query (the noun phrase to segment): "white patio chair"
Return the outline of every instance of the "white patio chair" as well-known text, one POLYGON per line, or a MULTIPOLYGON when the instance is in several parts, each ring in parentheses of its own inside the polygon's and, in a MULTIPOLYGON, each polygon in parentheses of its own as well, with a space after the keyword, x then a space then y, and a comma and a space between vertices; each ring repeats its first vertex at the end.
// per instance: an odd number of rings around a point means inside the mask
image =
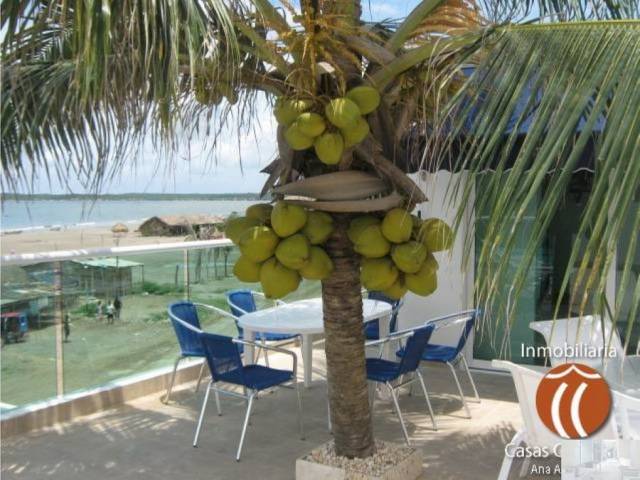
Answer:
MULTIPOLYGON (((599 315, 585 315, 587 316, 552 320, 531 322, 529 327, 543 335, 547 345, 550 349, 559 348, 564 349, 565 345, 574 347, 578 345, 586 345, 598 348, 611 346, 616 350, 616 358, 623 358, 623 348, 619 336, 608 319, 604 323, 604 335, 602 330, 603 324, 599 315)), ((552 367, 569 361, 586 364, 598 369, 602 368, 602 359, 596 359, 588 357, 574 357, 570 358, 558 357, 550 357, 552 367)))
POLYGON ((640 398, 630 396, 617 391, 613 391, 614 411, 620 436, 624 441, 640 441, 640 398))
MULTIPOLYGON (((545 373, 507 361, 493 360, 492 367, 508 370, 511 374, 514 382, 521 413, 523 418, 524 428, 516 432, 510 443, 516 447, 524 443, 528 446, 533 448, 537 447, 546 448, 552 451, 562 439, 551 432, 542 422, 536 410, 535 403, 537 388, 545 373)), ((616 423, 612 418, 591 438, 608 439, 614 439, 618 438, 616 423)), ((507 480, 514 458, 507 456, 506 451, 497 480, 507 480)), ((519 475, 523 476, 529 467, 529 459, 525 459, 519 475)))
POLYGON ((568 361, 586 364, 603 372, 604 376, 621 383, 624 369, 631 369, 631 375, 627 372, 627 376, 636 375, 640 376, 640 358, 636 355, 626 355, 619 335, 616 329, 612 328, 612 322, 605 318, 603 334, 603 323, 600 315, 588 315, 586 316, 552 320, 531 322, 529 325, 531 329, 542 334, 548 347, 552 348, 564 348, 566 344, 571 346, 588 345, 598 348, 603 347, 613 347, 616 353, 615 357, 606 359, 585 357, 550 357, 551 366, 562 364, 568 361))

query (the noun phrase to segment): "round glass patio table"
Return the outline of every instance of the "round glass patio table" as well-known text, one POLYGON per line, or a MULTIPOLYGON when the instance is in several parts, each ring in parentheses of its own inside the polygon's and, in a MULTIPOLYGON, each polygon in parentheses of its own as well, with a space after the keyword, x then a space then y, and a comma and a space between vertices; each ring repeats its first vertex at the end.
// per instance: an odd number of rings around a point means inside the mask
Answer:
MULTIPOLYGON (((318 298, 310 299, 297 301, 270 308, 259 310, 242 315, 238 320, 238 324, 244 331, 244 338, 249 341, 255 341, 256 332, 266 332, 302 335, 302 352, 304 375, 304 384, 306 388, 311 385, 312 367, 312 336, 324 333, 322 300, 318 298)), ((377 300, 363 299, 363 318, 365 323, 374 320, 379 320, 379 334, 381 339, 388 336, 392 307, 389 303, 377 300)), ((252 363, 255 355, 253 346, 244 345, 245 358, 252 363)))

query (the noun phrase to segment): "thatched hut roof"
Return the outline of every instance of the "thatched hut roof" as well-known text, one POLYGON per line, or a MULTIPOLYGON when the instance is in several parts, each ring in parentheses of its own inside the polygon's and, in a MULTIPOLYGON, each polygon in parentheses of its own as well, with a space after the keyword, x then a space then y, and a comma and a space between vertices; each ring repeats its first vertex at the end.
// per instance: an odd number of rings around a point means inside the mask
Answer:
POLYGON ((111 230, 112 232, 117 234, 122 233, 128 233, 129 229, 125 224, 121 223, 118 223, 113 226, 112 226, 111 230))

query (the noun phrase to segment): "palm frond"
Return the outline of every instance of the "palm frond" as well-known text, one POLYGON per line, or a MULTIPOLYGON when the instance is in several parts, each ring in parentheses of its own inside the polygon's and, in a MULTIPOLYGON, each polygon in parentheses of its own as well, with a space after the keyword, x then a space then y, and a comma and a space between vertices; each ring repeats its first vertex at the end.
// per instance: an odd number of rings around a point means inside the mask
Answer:
MULTIPOLYGON (((524 291, 539 248, 551 221, 561 206, 576 166, 590 144, 595 150, 595 170, 593 183, 558 296, 555 315, 559 313, 560 301, 566 294, 584 310, 592 308, 597 312, 603 311, 609 270, 616 267, 616 257, 622 270, 613 316, 614 323, 622 314, 622 298, 627 290, 633 290, 631 311, 638 312, 638 281, 632 274, 638 246, 635 238, 623 252, 617 248, 625 227, 632 221, 636 233, 640 224, 640 133, 640 22, 579 23, 506 28, 452 104, 453 130, 449 123, 446 128, 451 138, 468 137, 459 167, 470 172, 470 182, 459 181, 452 186, 451 195, 460 195, 464 204, 471 200, 475 189, 475 211, 487 213, 484 241, 476 259, 477 296, 480 303, 489 306, 499 301, 502 285, 512 285, 512 294, 509 313, 497 312, 494 317, 496 331, 502 322, 513 323, 518 298, 524 291), (476 186, 476 180, 489 169, 496 172, 476 186), (534 212, 535 222, 526 220, 534 212)), ((472 240, 469 236, 466 250, 470 252, 472 240)), ((456 221, 459 227, 463 219, 461 214, 456 221)))
POLYGON ((584 1, 576 0, 478 0, 482 10, 490 20, 500 23, 509 20, 528 17, 540 17, 547 20, 556 21, 630 19, 638 18, 640 14, 640 5, 637 0, 622 0, 618 1, 600 0, 584 1))
MULTIPOLYGON (((248 58, 242 51, 231 13, 222 0, 149 0, 116 2, 47 2, 34 0, 27 2, 3 2, 2 28, 7 30, 2 43, 2 136, 3 182, 27 181, 23 163, 31 162, 33 171, 48 171, 51 158, 59 159, 58 172, 62 177, 72 172, 90 181, 98 180, 110 171, 115 172, 127 153, 149 134, 168 146, 182 122, 196 118, 188 115, 186 105, 194 101, 186 95, 192 80, 205 64, 216 66, 208 73, 235 72, 248 58)), ((232 86, 236 82, 231 77, 226 79, 232 86)))

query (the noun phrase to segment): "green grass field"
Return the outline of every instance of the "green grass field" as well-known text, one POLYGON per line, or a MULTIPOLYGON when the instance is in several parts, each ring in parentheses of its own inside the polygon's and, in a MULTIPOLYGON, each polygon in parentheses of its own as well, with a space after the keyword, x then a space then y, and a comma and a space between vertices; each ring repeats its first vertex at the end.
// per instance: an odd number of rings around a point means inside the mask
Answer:
MULTIPOLYGON (((159 294, 137 293, 123 296, 121 319, 110 325, 92 315, 86 305, 96 302, 94 297, 79 297, 69 310, 71 331, 69 342, 63 344, 64 360, 64 384, 66 393, 101 385, 113 380, 172 364, 178 352, 175 336, 166 314, 168 304, 182 298, 183 294, 175 288, 175 267, 182 264, 182 252, 125 257, 145 264, 145 281, 164 288, 169 293, 159 294)), ((6 409, 55 396, 55 331, 53 325, 38 329, 31 329, 25 342, 4 345, 1 352, 0 400, 6 409)), ((259 285, 242 284, 232 276, 215 278, 210 257, 207 268, 203 267, 200 282, 190 284, 190 298, 194 301, 214 305, 226 310, 225 291, 236 288, 251 288, 259 290, 259 285)), ((201 320, 206 331, 234 335, 238 332, 232 320, 216 315, 204 314, 201 320)), ((320 282, 303 282, 298 291, 288 297, 287 301, 320 295, 320 282)), ((227 268, 230 275, 237 253, 233 252, 227 268)), ((195 259, 190 258, 191 279, 194 279, 195 259)), ((218 260, 218 275, 223 275, 222 256, 218 260)), ((182 287, 183 272, 179 266, 179 282, 182 287)))

